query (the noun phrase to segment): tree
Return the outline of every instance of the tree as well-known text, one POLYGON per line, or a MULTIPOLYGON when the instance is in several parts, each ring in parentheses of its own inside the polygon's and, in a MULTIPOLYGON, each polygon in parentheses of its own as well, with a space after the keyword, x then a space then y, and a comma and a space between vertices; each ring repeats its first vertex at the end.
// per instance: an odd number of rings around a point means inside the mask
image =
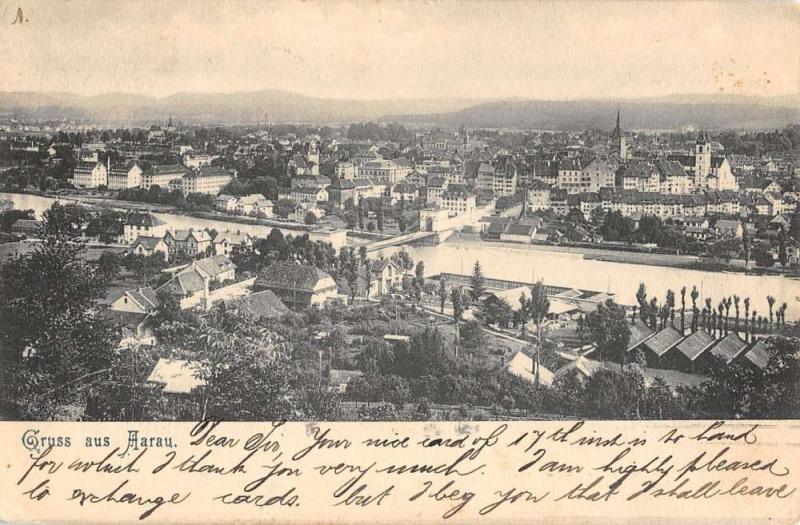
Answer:
MULTIPOLYGON (((530 314, 533 321, 536 325, 537 331, 537 342, 536 383, 538 385, 540 364, 540 357, 542 346, 541 325, 546 318, 549 311, 550 305, 549 301, 547 297, 543 283, 539 281, 531 288, 530 310, 530 314)), ((624 309, 623 311, 623 323, 624 321, 624 309)))
POLYGON ((412 282, 412 286, 416 297, 417 302, 420 303, 422 298, 422 294, 425 282, 424 273, 424 261, 419 260, 417 263, 415 270, 415 276, 412 282))
POLYGON ((766 250, 759 248, 752 250, 753 258, 757 266, 768 268, 774 266, 775 260, 771 253, 766 250))
POLYGON ((377 228, 382 235, 384 231, 384 211, 382 206, 380 207, 379 207, 376 213, 377 217, 376 216, 377 224, 377 228))
POLYGON ((778 249, 778 260, 782 268, 786 268, 788 264, 788 255, 786 251, 786 240, 787 236, 785 232, 781 229, 778 233, 779 242, 778 249))
POLYGON ((309 211, 310 212, 307 212, 304 218, 304 223, 307 225, 313 225, 317 223, 318 221, 317 217, 314 213, 309 211))
POLYGON ((0 383, 0 392, 14 417, 22 419, 52 419, 69 406, 79 415, 85 407, 86 395, 93 382, 110 367, 113 346, 119 341, 115 330, 97 313, 100 309, 97 302, 104 294, 106 280, 94 266, 84 261, 85 245, 74 238, 75 230, 62 221, 67 216, 60 210, 54 213, 46 213, 41 239, 32 253, 7 260, 0 269, 0 294, 4 299, 0 304, 0 366, 5 376, 0 383))
POLYGON ((97 263, 99 272, 104 275, 109 277, 116 276, 120 271, 122 264, 122 258, 114 252, 107 251, 109 252, 103 252, 98 259, 97 263))
POLYGON ((474 264, 473 271, 470 282, 469 294, 473 302, 476 303, 480 301, 485 291, 485 278, 483 274, 481 266, 477 259, 474 264))
POLYGON ((744 302, 743 300, 745 310, 744 317, 745 340, 748 341, 749 331, 749 319, 750 301, 750 297, 745 297, 744 302))
POLYGON ((767 295, 766 299, 768 303, 769 313, 769 323, 771 327, 774 319, 773 315, 773 311, 774 305, 776 301, 774 297, 770 295, 767 295))
POLYGON ((680 291, 681 299, 681 332, 683 333, 685 330, 685 320, 686 298, 686 294, 687 290, 686 286, 682 286, 680 291))
POLYGON ((619 212, 614 211, 606 214, 603 220, 603 223, 599 229, 599 232, 605 241, 619 241, 628 240, 631 236, 633 232, 633 221, 629 218, 625 217, 619 212))
POLYGON ((450 294, 450 298, 453 309, 453 318, 457 324, 461 319, 463 312, 464 305, 463 300, 463 293, 461 287, 452 287, 450 294))
POLYGON ((800 241, 800 206, 796 206, 795 210, 792 216, 789 229, 789 234, 795 241, 800 241))
POLYGON ((636 293, 636 298, 640 308, 640 313, 642 321, 647 322, 648 316, 648 309, 647 294, 646 287, 644 283, 640 283, 638 289, 636 293))
POLYGON ((500 299, 498 300, 487 300, 483 306, 483 319, 487 325, 496 324, 502 327, 507 325, 510 321, 513 315, 513 310, 510 304, 505 299, 500 299))
POLYGON ((348 208, 343 214, 343 218, 346 224, 347 229, 354 229, 361 219, 357 211, 353 208, 348 208))
POLYGON ((401 250, 393 255, 392 256, 392 260, 396 262, 400 267, 404 271, 409 271, 414 268, 414 263, 411 257, 405 249, 406 248, 401 248, 401 250))
POLYGON ((605 303, 601 303, 596 310, 586 315, 586 324, 592 341, 597 347, 603 359, 618 360, 622 366, 625 362, 625 354, 630 338, 630 330, 625 318, 625 309, 609 298, 605 303))
POLYGON ((474 349, 479 347, 484 343, 485 337, 484 331, 479 321, 474 319, 465 322, 459 333, 460 340, 465 347, 474 349))
POLYGON ((446 280, 442 276, 439 281, 438 295, 440 303, 440 313, 443 314, 445 305, 447 299, 447 295, 446 280))

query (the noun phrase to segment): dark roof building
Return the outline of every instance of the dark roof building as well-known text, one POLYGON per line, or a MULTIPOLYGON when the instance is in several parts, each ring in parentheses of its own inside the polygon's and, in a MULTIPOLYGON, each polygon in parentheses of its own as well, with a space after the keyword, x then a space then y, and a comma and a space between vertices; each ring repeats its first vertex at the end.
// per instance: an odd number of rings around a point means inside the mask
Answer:
POLYGON ((266 318, 278 318, 290 311, 288 307, 282 303, 275 293, 270 290, 264 290, 230 301, 226 301, 226 305, 245 311, 257 319, 266 318))
POLYGON ((254 290, 271 290, 286 304, 297 306, 306 306, 323 303, 328 297, 336 296, 337 285, 331 276, 322 270, 313 266, 296 264, 291 262, 283 261, 267 267, 257 278, 254 284, 254 290))
POLYGON ((735 332, 731 332, 723 338, 711 349, 710 353, 714 356, 723 360, 725 364, 729 364, 737 358, 747 347, 747 343, 742 340, 735 332))

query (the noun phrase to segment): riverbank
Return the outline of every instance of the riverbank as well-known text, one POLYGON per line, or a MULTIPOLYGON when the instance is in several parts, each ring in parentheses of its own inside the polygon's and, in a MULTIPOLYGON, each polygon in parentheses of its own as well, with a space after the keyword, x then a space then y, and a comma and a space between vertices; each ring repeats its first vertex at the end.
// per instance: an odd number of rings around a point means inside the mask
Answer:
POLYGON ((794 279, 800 278, 800 272, 766 268, 748 269, 744 268, 744 260, 737 265, 728 264, 718 261, 710 261, 698 256, 651 253, 622 250, 616 250, 609 248, 599 248, 542 244, 527 244, 483 239, 480 234, 462 233, 449 237, 446 243, 454 243, 468 241, 482 242, 492 245, 496 245, 559 253, 567 253, 580 255, 586 260, 675 268, 690 270, 735 273, 759 276, 763 275, 774 276, 782 276, 794 279))
POLYGON ((227 223, 252 226, 264 226, 282 229, 307 232, 316 228, 301 223, 280 221, 244 216, 235 216, 216 211, 201 211, 180 209, 170 205, 145 203, 100 196, 73 194, 59 194, 50 192, 24 191, 5 191, 1 192, 10 195, 26 195, 55 200, 70 202, 118 211, 137 211, 158 214, 169 214, 227 223))

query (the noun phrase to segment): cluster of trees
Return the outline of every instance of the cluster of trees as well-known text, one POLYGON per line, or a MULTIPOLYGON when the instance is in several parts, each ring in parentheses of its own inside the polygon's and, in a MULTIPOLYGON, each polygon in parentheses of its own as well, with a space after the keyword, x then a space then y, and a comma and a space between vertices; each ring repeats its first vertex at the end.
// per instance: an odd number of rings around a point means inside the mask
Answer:
POLYGON ((415 134, 401 125, 393 123, 383 125, 373 122, 366 123, 354 123, 349 126, 347 132, 347 138, 354 140, 369 140, 374 142, 387 141, 401 143, 412 143, 415 139, 415 134))
MULTIPOLYGON (((400 408, 413 399, 423 407, 430 402, 450 405, 487 406, 498 404, 507 409, 516 408, 533 409, 532 397, 534 393, 529 384, 514 376, 484 363, 470 363, 465 360, 455 358, 441 334, 436 329, 427 329, 414 335, 407 345, 400 345, 391 351, 381 344, 368 346, 359 358, 359 364, 365 375, 351 379, 345 396, 350 400, 372 402, 389 402, 400 408)), ((383 415, 391 419, 402 416, 393 411, 383 415)))
POLYGON ((383 235, 385 224, 386 212, 384 208, 384 204, 382 199, 360 199, 357 207, 349 199, 342 214, 342 217, 346 224, 348 229, 355 229, 357 225, 359 230, 373 232, 378 231, 383 235))
POLYGON ((322 270, 329 271, 335 268, 337 253, 331 244, 320 241, 311 241, 307 234, 295 236, 283 234, 281 230, 274 228, 266 238, 258 238, 254 240, 252 247, 242 246, 236 246, 232 251, 230 257, 241 271, 247 271, 256 273, 276 262, 290 260, 305 264, 316 266, 322 270))
POLYGON ((776 299, 770 295, 765 296, 769 315, 759 315, 755 308, 751 310, 751 298, 747 297, 742 298, 738 295, 723 297, 716 305, 711 297, 705 297, 701 309, 698 305, 700 293, 695 285, 689 292, 685 286, 680 289, 680 308, 676 308, 676 296, 673 290, 668 290, 664 299, 660 304, 656 297, 648 297, 646 286, 641 282, 636 294, 637 305, 633 309, 634 318, 638 314, 642 321, 655 330, 661 329, 667 326, 668 322, 674 324, 682 330, 686 329, 687 291, 691 302, 691 314, 689 327, 693 332, 701 328, 717 336, 722 337, 732 331, 739 333, 743 331, 745 341, 749 340, 751 334, 756 333, 773 332, 787 327, 785 315, 789 305, 785 302, 776 307, 776 299), (743 306, 744 314, 741 324, 740 317, 743 306), (675 321, 676 311, 679 318, 679 323, 675 321), (730 314, 733 309, 733 318, 730 314))
POLYGON ((678 248, 686 252, 696 253, 703 249, 701 245, 686 237, 679 231, 670 225, 664 223, 660 218, 653 216, 643 216, 640 220, 637 228, 630 218, 624 216, 619 212, 614 211, 605 213, 599 226, 598 231, 605 241, 619 242, 654 243, 663 248, 678 248))
POLYGON ((220 194, 225 194, 237 197, 254 194, 261 194, 267 199, 275 201, 278 197, 278 183, 276 179, 268 176, 259 176, 252 178, 247 178, 239 177, 233 180, 220 190, 220 194))
POLYGON ((781 130, 740 133, 734 131, 722 132, 717 139, 725 147, 726 153, 743 154, 753 156, 758 156, 769 151, 783 151, 790 152, 800 150, 800 125, 793 125, 781 130))
POLYGON ((3 411, 7 418, 28 419, 74 419, 81 416, 89 392, 96 379, 109 370, 113 359, 111 349, 118 339, 115 329, 98 315, 97 301, 103 296, 107 280, 94 265, 87 263, 82 256, 85 248, 70 223, 66 222, 63 208, 45 211, 40 241, 31 253, 4 261, 0 270, 0 294, 4 299, 0 305, 0 366, 4 376, 0 384, 3 411))
POLYGON ((177 189, 173 190, 163 189, 157 185, 152 185, 149 190, 134 188, 119 190, 118 199, 131 201, 174 206, 180 209, 191 211, 212 211, 214 207, 215 196, 209 194, 195 193, 184 195, 182 191, 177 189))

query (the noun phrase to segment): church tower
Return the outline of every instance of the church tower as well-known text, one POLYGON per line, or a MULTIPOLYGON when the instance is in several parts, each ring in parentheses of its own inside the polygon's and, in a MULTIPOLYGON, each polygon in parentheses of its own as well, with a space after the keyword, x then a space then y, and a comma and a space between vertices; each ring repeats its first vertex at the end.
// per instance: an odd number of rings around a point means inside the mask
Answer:
POLYGON ((617 151, 619 156, 621 160, 626 160, 628 157, 628 150, 626 140, 621 130, 620 119, 620 111, 618 107, 616 118, 616 124, 614 129, 612 133, 612 140, 613 144, 617 146, 617 151))
POLYGON ((711 148, 709 138, 706 133, 701 132, 699 135, 695 145, 695 179, 694 183, 696 188, 706 188, 706 179, 711 171, 711 148))
POLYGON ((319 175, 319 170, 320 158, 319 147, 315 139, 309 142, 307 156, 307 160, 310 165, 312 175, 319 175))

